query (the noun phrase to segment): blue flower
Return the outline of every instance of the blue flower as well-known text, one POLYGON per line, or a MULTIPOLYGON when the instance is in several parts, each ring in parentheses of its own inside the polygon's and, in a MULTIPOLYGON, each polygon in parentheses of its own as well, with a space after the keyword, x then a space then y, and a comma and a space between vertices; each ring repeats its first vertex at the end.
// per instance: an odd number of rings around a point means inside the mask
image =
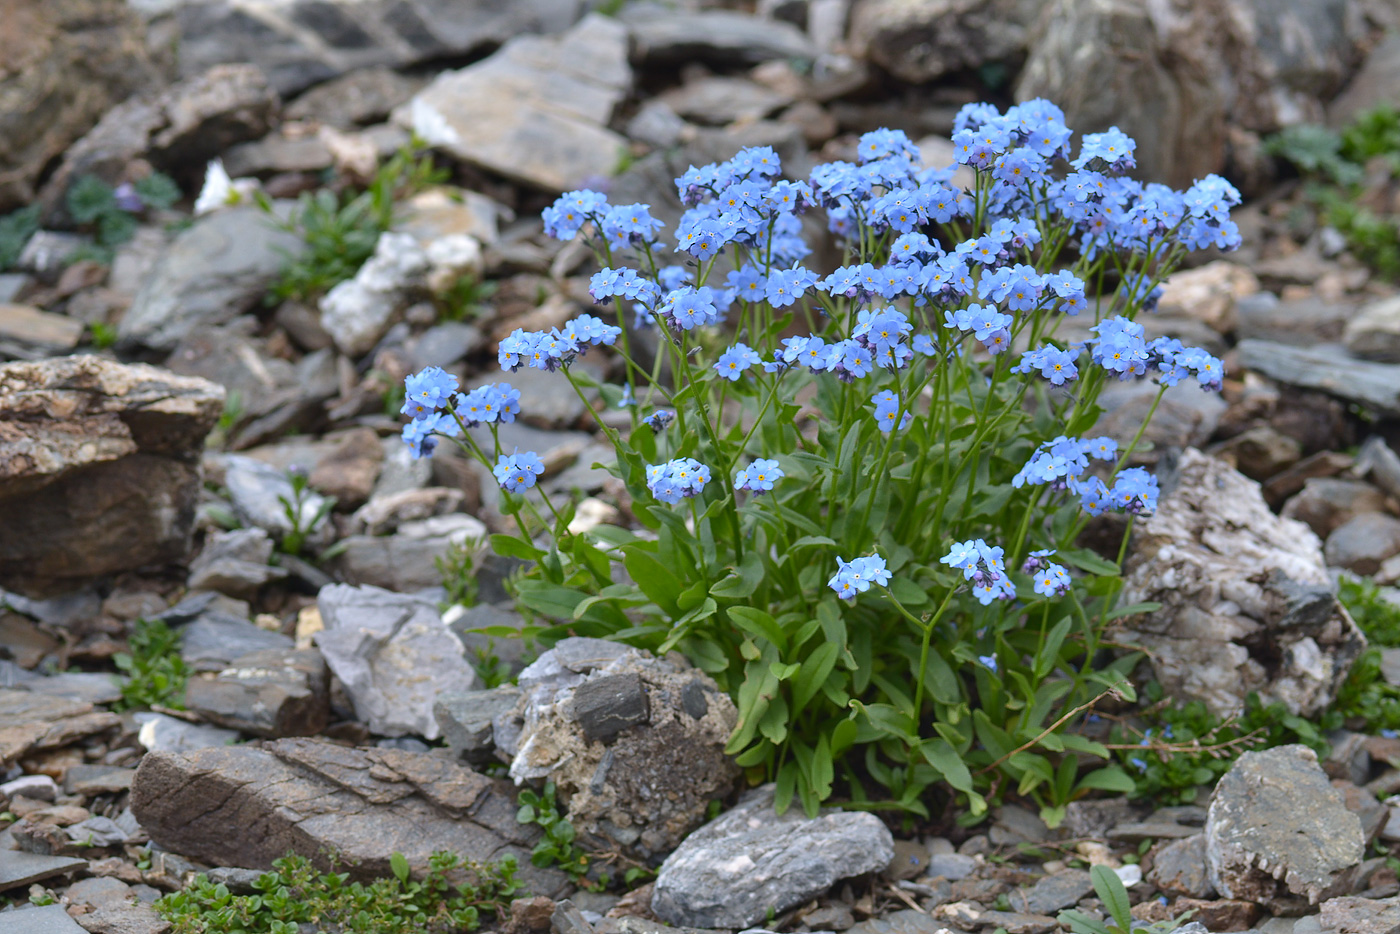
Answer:
POLYGON ((897 427, 901 430, 908 427, 912 420, 912 413, 905 411, 900 419, 900 411, 901 405, 898 395, 888 389, 875 394, 872 398, 875 408, 874 416, 878 427, 883 433, 889 433, 897 427))
POLYGON ((438 443, 438 435, 453 437, 460 435, 460 427, 448 413, 438 413, 427 417, 415 419, 404 425, 401 436, 410 449, 411 457, 415 459, 432 455, 438 443))
POLYGON ((692 458, 680 458, 656 465, 646 465, 646 484, 656 498, 664 503, 675 504, 684 498, 698 496, 710 478, 709 468, 692 458))
POLYGON ((1038 371, 1055 386, 1063 385, 1067 380, 1077 379, 1078 370, 1075 362, 1076 354, 1047 345, 1036 350, 1023 353, 1019 364, 1012 368, 1012 372, 1027 373, 1038 371))
POLYGON ((536 484, 537 480, 544 472, 543 462, 535 452, 520 453, 517 448, 511 455, 500 454, 497 464, 492 471, 501 487, 511 492, 520 493, 536 484))
POLYGON ((1071 163, 1075 168, 1082 169, 1090 165, 1102 171, 1125 172, 1137 167, 1134 156, 1136 142, 1114 126, 1104 133, 1086 134, 1083 138, 1079 156, 1071 163))
POLYGON ((696 327, 720 323, 722 316, 714 301, 714 292, 707 287, 698 289, 688 286, 670 292, 662 302, 661 310, 669 325, 680 330, 690 330, 696 327))
POLYGON ((761 364, 763 359, 744 343, 738 342, 723 353, 712 367, 723 378, 733 382, 737 382, 741 374, 751 366, 761 364))
POLYGON ((662 409, 658 410, 644 417, 642 421, 652 429, 654 433, 659 433, 665 429, 674 416, 672 412, 662 409))
POLYGON ((1142 467, 1132 467, 1119 472, 1109 496, 1116 507, 1129 514, 1148 514, 1156 511, 1158 496, 1158 480, 1142 467))
POLYGON ((565 241, 573 239, 586 223, 597 220, 608 208, 606 197, 599 192, 588 190, 578 190, 565 193, 543 212, 543 217, 546 235, 565 241))
POLYGON ((582 349, 587 346, 613 345, 621 333, 621 328, 608 325, 593 315, 583 314, 567 322, 561 331, 565 340, 582 349))
POLYGON ((838 570, 827 583, 842 599, 853 600, 857 594, 866 592, 873 583, 883 586, 887 584, 891 576, 884 559, 878 555, 872 555, 857 558, 848 563, 838 556, 838 570))
POLYGON ((977 660, 987 668, 994 673, 998 671, 997 659, 995 655, 987 655, 983 656, 978 656, 977 660))
POLYGON ((636 399, 634 398, 631 384, 624 384, 622 396, 617 404, 617 408, 625 408, 636 405, 636 399))
POLYGON ((1058 596, 1068 591, 1071 586, 1071 580, 1067 571, 1063 566, 1053 563, 1049 563, 1034 573, 1034 591, 1038 594, 1049 597, 1058 596))
POLYGON ((424 406, 429 410, 439 409, 449 400, 458 387, 458 382, 456 377, 435 366, 430 366, 415 374, 408 376, 405 381, 406 399, 402 414, 410 414, 409 403, 424 406))
POLYGON ((758 495, 771 491, 778 480, 786 476, 776 459, 756 459, 749 465, 736 473, 734 486, 736 490, 746 489, 758 495))
POLYGON ((1021 568, 1023 573, 1032 574, 1041 569, 1050 566, 1051 563, 1046 560, 1057 552, 1053 549, 1031 551, 1021 568))
POLYGON ((1133 757, 1129 759, 1130 764, 1134 765, 1141 772, 1145 773, 1147 769, 1147 764, 1142 758, 1133 757))

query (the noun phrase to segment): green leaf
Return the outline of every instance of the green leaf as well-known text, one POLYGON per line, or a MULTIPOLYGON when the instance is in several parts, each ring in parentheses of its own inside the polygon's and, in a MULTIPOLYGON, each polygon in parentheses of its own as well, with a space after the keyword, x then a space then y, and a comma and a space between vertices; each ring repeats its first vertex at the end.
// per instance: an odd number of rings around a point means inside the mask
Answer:
POLYGON ((624 566, 642 591, 666 612, 672 616, 679 616, 681 612, 678 603, 682 584, 675 575, 655 558, 651 552, 637 545, 625 547, 624 566))
POLYGON ((802 662, 801 669, 794 680, 792 689, 794 717, 801 712, 827 679, 834 668, 839 652, 840 647, 830 642, 825 642, 820 645, 802 662))
POLYGON ((1059 551, 1057 555, 1076 567, 1093 574, 1106 577, 1119 577, 1120 570, 1117 565, 1103 558, 1090 550, 1082 549, 1067 549, 1059 551))
POLYGON ((951 786, 967 795, 973 812, 978 815, 987 809, 985 799, 975 791, 971 774, 962 758, 952 746, 945 739, 938 738, 923 741, 919 747, 919 752, 928 763, 936 769, 951 786))
POLYGON ((391 870, 401 883, 407 882, 410 872, 410 868, 407 858, 401 853, 396 852, 391 855, 390 860, 391 870))
POLYGON ((489 543, 493 551, 498 555, 504 557, 513 557, 531 561, 537 561, 543 556, 544 552, 529 543, 513 536, 501 534, 492 534, 489 539, 489 543))
POLYGON ((785 634, 772 615, 761 610, 745 606, 735 606, 726 610, 729 619, 740 629, 765 640, 779 650, 785 647, 787 639, 785 634))
POLYGON ((1094 889, 1114 920, 1122 931, 1127 932, 1131 930, 1131 907, 1126 889, 1122 881, 1112 869, 1103 865, 1091 867, 1090 874, 1094 889))
POLYGON ((1106 767, 1090 772, 1081 778, 1076 786, 1076 791, 1092 790, 1101 790, 1127 794, 1136 791, 1136 782, 1120 767, 1115 765, 1106 767))

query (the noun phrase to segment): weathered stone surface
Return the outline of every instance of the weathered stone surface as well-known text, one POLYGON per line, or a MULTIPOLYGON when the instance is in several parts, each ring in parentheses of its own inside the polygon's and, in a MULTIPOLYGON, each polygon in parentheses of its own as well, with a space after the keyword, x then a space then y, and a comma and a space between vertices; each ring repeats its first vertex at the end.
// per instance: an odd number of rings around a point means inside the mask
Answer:
POLYGON ((692 11, 651 3, 628 3, 620 16, 631 32, 633 61, 642 65, 657 65, 699 60, 718 65, 751 65, 776 59, 809 60, 817 56, 811 40, 798 29, 787 23, 760 19, 729 10, 692 11))
POLYGON ((1237 347, 1242 365, 1285 384, 1324 392, 1344 400, 1355 402, 1386 416, 1400 416, 1400 365, 1363 361, 1352 357, 1340 346, 1325 344, 1306 348, 1292 347, 1263 340, 1245 339, 1237 347))
POLYGON ((1216 894, 1208 876, 1204 834, 1197 834, 1171 842, 1159 848, 1154 854, 1153 868, 1148 875, 1148 880, 1160 890, 1169 895, 1205 899, 1216 894))
POLYGON ((1366 642, 1333 594, 1317 538, 1301 523, 1273 516, 1257 485, 1223 463, 1189 449, 1180 458, 1178 487, 1160 501, 1157 513, 1139 524, 1126 570, 1123 600, 1161 602, 1162 608, 1129 621, 1127 637, 1150 650, 1154 674, 1175 697, 1199 699, 1221 716, 1241 711, 1251 690, 1307 716, 1326 708, 1366 642))
POLYGON ((706 76, 665 92, 657 98, 681 117, 705 125, 723 126, 738 120, 749 121, 763 119, 782 107, 793 102, 791 97, 747 79, 721 76, 706 76))
POLYGON ((1182 315, 1202 322, 1221 334, 1233 332, 1236 322, 1236 303, 1240 298, 1259 292, 1259 280, 1246 266, 1225 260, 1218 260, 1200 267, 1176 272, 1163 285, 1163 293, 1158 302, 1158 313, 1166 315, 1182 315))
MULTIPOLYGON (((1218 394, 1199 391, 1183 384, 1178 390, 1164 395, 1143 436, 1144 440, 1152 442, 1151 452, 1139 457, 1144 462, 1153 462, 1163 448, 1201 447, 1212 436, 1227 407, 1218 394)), ((1100 403, 1106 410, 1094 428, 1094 434, 1105 434, 1117 440, 1121 449, 1129 443, 1141 427, 1158 394, 1158 387, 1144 381, 1109 384, 1100 396, 1100 403)))
POLYGON ((494 760, 494 720, 514 712, 521 694, 520 689, 514 685, 506 684, 490 690, 465 692, 448 692, 438 695, 433 704, 433 713, 443 738, 458 757, 474 764, 485 764, 494 760))
POLYGON ((401 116, 421 137, 458 157, 534 187, 561 192, 591 178, 611 175, 627 142, 605 126, 631 84, 625 27, 615 21, 592 13, 561 38, 516 37, 488 59, 454 72, 444 72, 412 101, 401 116))
POLYGON ((1211 801, 1205 831, 1205 847, 1211 883, 1223 897, 1259 902, 1286 893, 1304 897, 1313 904, 1349 890, 1354 870, 1365 854, 1359 818, 1346 808, 1342 794, 1332 787, 1310 748, 1292 744, 1264 751, 1244 753, 1218 784, 1211 801))
POLYGON ((1377 573, 1387 558, 1400 553, 1400 519, 1378 512, 1362 513, 1347 520, 1330 533, 1326 541, 1325 552, 1328 565, 1345 568, 1361 575, 1372 575, 1377 573))
POLYGON ((274 546, 266 532, 258 528, 211 533, 199 555, 191 565, 188 586, 193 590, 212 590, 242 599, 252 599, 264 584, 285 577, 287 572, 268 563, 274 546))
POLYGON ((259 66, 282 94, 292 94, 318 82, 367 66, 401 67, 431 60, 462 56, 488 49, 523 33, 562 31, 577 19, 583 5, 577 0, 515 0, 504 4, 483 0, 296 0, 250 7, 236 0, 214 0, 179 4, 175 16, 180 71, 185 75, 198 74, 214 64, 245 61, 259 66))
POLYGON ((357 356, 372 349, 408 301, 410 291, 429 270, 429 257, 409 233, 387 232, 380 236, 373 255, 352 278, 338 284, 320 300, 321 324, 339 349, 348 355, 357 356))
POLYGON ((1069 869, 1040 878, 1031 889, 1013 893, 1009 902, 1015 911, 1039 915, 1047 915, 1064 908, 1073 907, 1082 899, 1093 893, 1093 886, 1088 871, 1069 869))
POLYGON ((83 323, 73 318, 39 310, 31 307, 0 302, 0 352, 12 357, 30 359, 70 352, 76 347, 84 331, 83 323))
POLYGON ((1400 34, 1392 32, 1367 55, 1366 60, 1343 92, 1328 105, 1328 121, 1330 125, 1340 128, 1350 123, 1362 113, 1379 105, 1391 105, 1400 95, 1400 34))
POLYGON ((407 77, 387 67, 378 66, 358 69, 318 85, 302 94, 283 111, 287 120, 312 121, 343 130, 351 130, 358 126, 380 122, 387 118, 394 108, 407 101, 421 87, 421 81, 407 77))
POLYGON ((281 633, 265 630, 238 616, 211 608, 180 628, 182 658, 193 672, 217 672, 230 665, 235 659, 252 652, 263 650, 288 651, 293 648, 293 639, 281 633))
POLYGON ((1316 535, 1325 540, 1337 527, 1362 514, 1379 512, 1385 509, 1385 497, 1379 490, 1365 482, 1334 477, 1308 478, 1301 490, 1286 503, 1280 513, 1283 517, 1298 520, 1308 525, 1316 535))
POLYGON ((333 585, 321 589, 317 601, 325 628, 314 637, 334 673, 344 685, 359 716, 375 734, 389 736, 418 735, 435 740, 440 734, 433 712, 433 702, 439 693, 469 691, 475 686, 476 674, 464 658, 460 641, 445 625, 433 604, 370 586, 333 585))
POLYGON ((1266 481, 1299 461, 1304 447, 1298 440, 1283 433, 1270 424, 1261 424, 1246 430, 1211 448, 1212 455, 1229 463, 1246 476, 1261 482, 1266 481))
POLYGON ((1320 920, 1323 929, 1338 934, 1387 934, 1400 925, 1400 896, 1378 899, 1355 896, 1332 898, 1322 904, 1320 920))
POLYGON ((652 912, 670 924, 700 927, 744 928, 758 923, 773 913, 780 913, 820 895, 840 879, 881 870, 893 856, 893 842, 887 827, 870 813, 838 812, 808 819, 799 809, 790 809, 780 816, 774 812, 772 785, 747 793, 737 807, 691 834, 663 863, 653 889, 652 912))
POLYGON ((275 226, 275 220, 256 207, 235 207, 207 214, 177 236, 142 286, 118 328, 119 341, 127 345, 140 345, 159 350, 170 350, 195 329, 227 322, 258 304, 290 255, 296 256, 305 248, 304 240, 275 226))
POLYGON ((72 765, 64 772, 64 786, 66 791, 71 794, 93 795, 114 793, 129 790, 134 769, 100 765, 72 765))
POLYGON ((1400 457, 1389 447, 1380 435, 1372 435, 1363 443, 1356 459, 1355 470, 1357 474, 1369 480, 1390 496, 1400 498, 1400 457))
POLYGON ((163 918, 150 906, 142 903, 104 904, 77 918, 79 926, 89 934, 167 934, 172 928, 171 924, 163 918))
POLYGON ((261 70, 252 64, 222 65, 157 93, 130 98, 107 112, 95 127, 65 153, 63 162, 46 183, 42 197, 50 206, 59 206, 71 183, 82 176, 94 175, 113 185, 125 180, 132 160, 142 159, 161 170, 175 173, 190 186, 202 177, 205 163, 236 143, 261 137, 268 132, 280 103, 261 70))
POLYGON ((1343 338, 1348 350, 1358 358, 1387 363, 1400 363, 1400 297, 1393 297, 1365 305, 1356 317, 1347 323, 1343 338))
POLYGON ((34 200, 36 182, 54 158, 96 123, 103 113, 131 93, 156 80, 137 18, 123 0, 10 0, 0 21, 0 215, 34 200))
POLYGON ((0 934, 82 934, 83 930, 67 913, 63 906, 55 904, 41 907, 30 907, 0 914, 0 934))
POLYGON ((722 750, 737 721, 737 710, 708 675, 672 659, 658 659, 620 644, 594 639, 569 638, 561 641, 520 674, 518 682, 523 694, 512 724, 503 716, 494 725, 494 739, 503 754, 512 755, 510 775, 518 782, 540 778, 553 781, 567 805, 569 819, 580 832, 606 839, 643 859, 654 859, 674 849, 703 820, 708 801, 728 794, 739 771, 722 750))
POLYGON ((329 674, 322 655, 313 649, 299 650, 261 650, 241 656, 215 675, 192 678, 188 683, 185 701, 187 708, 214 723, 264 737, 310 736, 321 732, 329 720, 329 674))
POLYGON ((854 7, 849 38, 854 50, 907 83, 924 83, 951 72, 971 70, 986 64, 1018 59, 1025 53, 1028 34, 1040 10, 1040 4, 1026 0, 869 0, 854 7))
POLYGON ((117 727, 122 722, 117 715, 103 711, 95 711, 91 704, 25 691, 0 689, 0 765, 10 763, 27 754, 62 747, 79 739, 117 727))
POLYGON ((372 585, 391 590, 409 592, 439 586, 443 580, 436 564, 455 546, 470 540, 485 541, 488 529, 479 519, 457 513, 404 523, 390 536, 350 536, 341 540, 344 549, 335 562, 343 580, 350 583, 372 585))
POLYGON ((142 760, 132 789, 131 808, 143 828, 161 845, 211 864, 264 869, 291 849, 326 867, 326 851, 337 852, 353 872, 369 876, 388 873, 390 853, 402 852, 414 868, 423 869, 434 850, 450 850, 485 863, 512 853, 519 858, 522 879, 532 892, 555 895, 565 888, 568 879, 558 870, 531 867, 528 852, 538 834, 517 822, 510 788, 436 755, 389 749, 351 749, 315 739, 276 740, 259 749, 249 746, 210 748, 189 754, 151 753, 142 760))
POLYGON ((54 857, 8 849, 0 849, 0 891, 16 888, 67 873, 86 866, 86 860, 70 857, 54 857))
MULTIPOLYGON (((279 538, 291 531, 293 524, 286 511, 286 504, 297 504, 296 494, 287 472, 279 470, 261 461, 242 455, 225 455, 221 462, 224 468, 224 481, 236 516, 246 525, 261 528, 279 538)), ((323 541, 323 534, 329 530, 323 518, 319 523, 315 519, 322 510, 326 498, 310 490, 305 490, 296 511, 298 525, 302 532, 310 532, 309 540, 312 544, 323 541)))

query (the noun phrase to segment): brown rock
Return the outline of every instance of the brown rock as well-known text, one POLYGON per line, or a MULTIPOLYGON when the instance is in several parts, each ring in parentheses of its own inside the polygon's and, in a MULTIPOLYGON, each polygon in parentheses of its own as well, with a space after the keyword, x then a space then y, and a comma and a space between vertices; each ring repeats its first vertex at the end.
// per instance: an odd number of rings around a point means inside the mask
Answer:
POLYGON ((1174 273, 1163 285, 1164 291, 1158 302, 1158 313, 1168 315, 1182 315, 1202 322, 1221 334, 1227 334, 1235 329, 1235 308, 1237 299, 1260 291, 1258 279, 1247 267, 1225 260, 1218 260, 1203 266, 1174 273))
POLYGON ((1280 515, 1304 522, 1323 540, 1340 526, 1361 514, 1385 511, 1386 498, 1379 490, 1367 483, 1361 481, 1327 477, 1307 480, 1300 492, 1285 503, 1280 515))
POLYGON ((1271 425, 1261 425, 1250 429, 1212 448, 1210 453, 1233 465, 1244 475, 1256 480, 1264 481, 1296 463, 1302 457, 1302 447, 1297 440, 1281 433, 1271 425))
POLYGON ((1250 930, 1262 912, 1260 906, 1252 902, 1232 899, 1224 899, 1209 901, 1191 898, 1178 898, 1172 907, 1173 915, 1178 915, 1186 911, 1193 911, 1192 920, 1200 922, 1213 932, 1236 932, 1250 930))
POLYGON ((544 896, 535 897, 514 899, 509 906, 509 917, 503 929, 505 934, 544 934, 550 930, 553 915, 556 906, 553 900, 544 896))
POLYGON ((38 693, 0 689, 0 765, 12 763, 19 758, 40 751, 59 748, 79 739, 120 726, 121 720, 117 715, 103 711, 95 711, 93 705, 38 693))
POLYGON ((84 329, 82 323, 66 316, 43 311, 26 306, 0 303, 0 347, 9 346, 18 348, 22 351, 36 351, 40 354, 49 354, 70 352, 77 346, 84 329))
POLYGON ((1152 868, 1148 875, 1148 880, 1165 894, 1185 896, 1192 898, 1205 898, 1216 894, 1208 878, 1204 834, 1196 834, 1189 837, 1172 841, 1155 849, 1152 868))
POLYGON ((219 673, 192 679, 188 684, 185 701, 188 708, 213 723, 264 737, 312 736, 324 729, 329 719, 329 673, 320 652, 313 649, 294 651, 267 649, 241 656, 219 673))
POLYGON ((1400 925, 1400 897, 1374 899, 1355 896, 1333 898, 1322 904, 1320 920, 1323 929, 1338 934, 1387 934, 1400 925))
POLYGON ((155 912, 149 905, 138 903, 134 904, 114 904, 102 905, 92 912, 76 917, 77 923, 90 934, 167 934, 171 929, 171 924, 155 912))
POLYGON ((148 752, 138 769, 131 796, 131 808, 154 842, 210 864, 265 868, 289 851, 299 852, 326 869, 332 864, 326 853, 336 853, 353 874, 371 876, 389 872, 388 854, 402 852, 416 870, 424 868, 433 851, 450 850, 483 863, 514 853, 519 858, 521 879, 533 892, 560 894, 568 881, 558 870, 542 870, 530 865, 529 851, 539 834, 516 822, 511 788, 436 755, 388 749, 351 749, 320 740, 290 739, 254 746, 209 747, 186 754, 148 752))
POLYGON ((1370 512, 1355 516, 1336 528, 1327 538, 1325 550, 1328 565, 1345 568, 1361 575, 1374 575, 1386 560, 1400 553, 1400 519, 1378 512, 1370 512))
POLYGON ((317 463, 309 478, 311 486, 326 495, 335 497, 340 506, 353 508, 367 501, 378 477, 384 457, 383 446, 376 432, 368 427, 349 431, 333 451, 317 463))
POLYGON ((1351 456, 1340 452, 1324 451, 1308 457, 1271 478, 1263 485, 1263 493, 1270 505, 1276 508, 1285 500, 1302 489, 1309 479, 1334 477, 1349 469, 1355 461, 1351 456))

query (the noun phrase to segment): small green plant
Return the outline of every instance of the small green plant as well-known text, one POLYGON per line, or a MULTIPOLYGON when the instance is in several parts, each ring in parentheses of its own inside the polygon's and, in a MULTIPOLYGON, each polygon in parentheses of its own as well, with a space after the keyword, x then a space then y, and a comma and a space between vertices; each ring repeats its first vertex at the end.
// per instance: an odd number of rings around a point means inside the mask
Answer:
MULTIPOLYGON (((378 169, 367 190, 339 195, 328 189, 302 193, 297 206, 285 220, 276 220, 277 226, 302 238, 307 248, 297 256, 290 256, 267 296, 267 304, 274 305, 288 299, 312 302, 339 283, 352 277, 372 254, 380 236, 391 227, 397 202, 425 188, 446 181, 447 173, 437 168, 429 155, 424 153, 424 142, 416 139, 378 169)), ((256 197, 260 208, 275 218, 272 202, 260 192, 256 197)))
POLYGON ((40 907, 52 905, 57 903, 56 896, 49 890, 43 888, 38 891, 32 891, 29 897, 30 904, 40 907))
POLYGON ((1078 911, 1064 911, 1059 914, 1058 920, 1076 934, 1129 934, 1133 930, 1130 901, 1124 883, 1113 870, 1103 865, 1091 867, 1090 874, 1094 889, 1108 912, 1111 922, 1097 920, 1078 911))
POLYGON ((320 504, 307 516, 313 493, 310 488, 308 476, 300 470, 288 470, 287 476, 292 488, 292 497, 278 496, 290 528, 283 536, 278 546, 283 553, 294 556, 300 556, 311 533, 315 531, 327 517, 336 503, 335 497, 320 497, 320 504))
POLYGON ((122 698, 115 706, 118 710, 141 709, 156 706, 182 708, 188 672, 180 652, 180 636, 162 621, 141 619, 136 621, 128 642, 129 651, 115 655, 113 662, 127 677, 120 682, 122 698))
POLYGON ((470 650, 469 662, 486 689, 492 689, 506 683, 510 680, 510 673, 494 650, 494 641, 488 641, 488 645, 484 647, 476 647, 470 650))
POLYGON ((466 272, 459 276, 447 292, 439 297, 438 304, 441 319, 451 321, 460 321, 478 318, 487 311, 486 302, 493 296, 497 289, 497 283, 483 280, 473 273, 466 272))
POLYGON ((0 273, 15 266, 24 247, 30 238, 39 228, 39 219, 40 209, 38 205, 31 205, 0 218, 0 273))
POLYGON ((133 236, 138 226, 140 216, 150 209, 164 210, 180 199, 180 189, 169 177, 157 172, 134 184, 115 188, 95 176, 81 176, 69 187, 66 197, 67 211, 76 225, 93 233, 95 238, 93 245, 75 253, 71 259, 94 259, 100 262, 110 262, 113 250, 133 236))
POLYGON ((543 832, 543 836, 533 849, 531 863, 540 868, 556 866, 578 880, 587 872, 589 861, 588 855, 575 845, 576 832, 572 824, 558 813, 556 801, 556 789, 553 782, 546 784, 541 795, 527 789, 521 791, 518 798, 517 823, 537 825, 543 832))
POLYGON ((101 322, 94 322, 89 327, 91 342, 96 349, 107 349, 115 344, 118 336, 117 329, 111 325, 101 322))
POLYGON ((458 934, 479 929, 484 917, 498 919, 521 888, 515 879, 516 863, 511 857, 486 868, 450 853, 440 852, 430 857, 428 871, 421 880, 413 880, 407 859, 397 852, 391 856, 391 874, 366 883, 350 882, 349 873, 319 873, 306 858, 292 854, 274 862, 272 871, 255 881, 256 895, 233 895, 224 884, 214 884, 201 874, 182 891, 164 896, 155 903, 156 910, 171 923, 174 934, 298 934, 302 931, 333 931, 348 934, 458 934))
POLYGON ((469 538, 458 543, 452 544, 444 555, 435 558, 435 563, 448 597, 447 604, 471 607, 478 603, 479 585, 475 564, 483 546, 479 539, 469 538))

